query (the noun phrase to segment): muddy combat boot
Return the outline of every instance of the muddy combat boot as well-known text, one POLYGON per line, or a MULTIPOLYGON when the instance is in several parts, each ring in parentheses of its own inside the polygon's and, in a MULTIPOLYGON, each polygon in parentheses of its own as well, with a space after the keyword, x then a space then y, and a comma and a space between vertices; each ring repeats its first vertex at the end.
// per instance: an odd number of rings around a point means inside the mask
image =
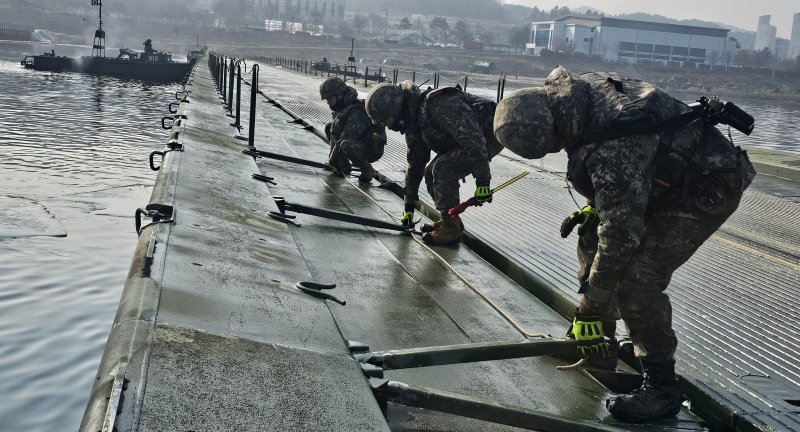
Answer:
MULTIPOLYGON (((441 225, 442 221, 441 219, 431 223, 433 224, 427 223, 422 225, 420 229, 420 231, 424 233, 428 233, 432 232, 438 229, 441 225)), ((463 223, 459 217, 458 221, 459 220, 460 227, 463 233, 464 228, 463 223)))
POLYGON ((429 233, 424 234, 423 241, 428 244, 441 245, 450 245, 459 243, 462 237, 463 225, 459 217, 451 218, 447 214, 443 214, 443 217, 438 227, 429 233))
POLYGON ((360 167, 361 173, 358 178, 359 182, 369 183, 373 179, 375 175, 375 171, 371 164, 367 162, 360 167))
POLYGON ((643 359, 644 379, 641 387, 626 395, 617 395, 610 398, 606 401, 606 406, 609 412, 617 419, 629 422, 643 422, 665 417, 672 417, 678 414, 682 403, 680 388, 674 372, 674 360, 662 362, 650 362, 643 359))

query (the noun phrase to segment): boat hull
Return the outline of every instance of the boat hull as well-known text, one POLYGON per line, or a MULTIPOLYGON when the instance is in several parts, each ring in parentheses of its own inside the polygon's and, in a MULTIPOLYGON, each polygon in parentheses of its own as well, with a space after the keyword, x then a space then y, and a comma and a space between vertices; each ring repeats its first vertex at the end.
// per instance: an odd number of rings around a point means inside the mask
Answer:
POLYGON ((99 75, 105 75, 129 79, 138 79, 148 81, 177 82, 184 80, 191 70, 192 64, 188 62, 154 62, 128 59, 124 58, 85 57, 75 58, 38 55, 27 57, 22 63, 24 67, 35 70, 58 72, 80 72, 99 75))

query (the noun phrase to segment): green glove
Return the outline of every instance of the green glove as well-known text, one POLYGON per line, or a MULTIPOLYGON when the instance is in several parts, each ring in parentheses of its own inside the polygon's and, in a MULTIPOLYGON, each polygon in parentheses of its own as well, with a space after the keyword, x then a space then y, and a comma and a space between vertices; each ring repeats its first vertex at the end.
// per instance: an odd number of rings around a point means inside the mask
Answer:
POLYGON ((609 357, 609 346, 604 336, 601 318, 599 314, 581 312, 580 309, 576 311, 572 327, 572 334, 578 343, 578 353, 584 357, 591 355, 598 355, 605 358, 609 357))
POLYGON ((401 224, 405 226, 412 227, 414 226, 414 213, 415 207, 414 203, 406 203, 403 214, 401 218, 401 224))
POLYGON ((596 228, 599 222, 599 217, 597 212, 591 205, 587 205, 578 211, 574 212, 563 221, 560 230, 561 237, 564 238, 568 237, 576 225, 580 225, 578 231, 578 235, 581 236, 587 232, 596 228))
POLYGON ((489 184, 485 185, 477 185, 474 195, 476 199, 476 205, 479 206, 483 205, 485 203, 491 203, 493 194, 491 190, 489 184))

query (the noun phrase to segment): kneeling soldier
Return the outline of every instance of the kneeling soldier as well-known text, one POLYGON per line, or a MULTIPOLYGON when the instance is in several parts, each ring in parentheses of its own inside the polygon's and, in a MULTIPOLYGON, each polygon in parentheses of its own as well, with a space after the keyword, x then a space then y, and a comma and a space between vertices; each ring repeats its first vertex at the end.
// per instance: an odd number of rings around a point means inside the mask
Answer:
POLYGON ((349 173, 351 169, 351 163, 361 169, 359 181, 370 182, 374 176, 374 170, 371 164, 382 157, 386 141, 385 129, 372 123, 365 110, 363 101, 358 99, 357 91, 346 84, 340 77, 330 77, 320 85, 320 97, 327 102, 332 111, 333 120, 325 128, 330 147, 329 164, 342 173, 349 173))

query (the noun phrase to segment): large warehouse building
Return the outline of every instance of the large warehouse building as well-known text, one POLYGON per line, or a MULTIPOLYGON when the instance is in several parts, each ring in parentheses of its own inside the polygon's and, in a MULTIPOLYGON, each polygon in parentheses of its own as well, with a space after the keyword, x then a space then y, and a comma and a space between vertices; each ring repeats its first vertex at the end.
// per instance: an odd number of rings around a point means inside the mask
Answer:
POLYGON ((599 56, 604 60, 634 63, 656 63, 680 66, 693 66, 705 64, 725 64, 732 54, 731 50, 735 49, 735 43, 728 41, 728 29, 680 25, 611 18, 592 18, 568 16, 557 20, 532 23, 530 42, 526 47, 526 53, 538 56, 544 48, 551 51, 578 52, 588 55, 599 56))

